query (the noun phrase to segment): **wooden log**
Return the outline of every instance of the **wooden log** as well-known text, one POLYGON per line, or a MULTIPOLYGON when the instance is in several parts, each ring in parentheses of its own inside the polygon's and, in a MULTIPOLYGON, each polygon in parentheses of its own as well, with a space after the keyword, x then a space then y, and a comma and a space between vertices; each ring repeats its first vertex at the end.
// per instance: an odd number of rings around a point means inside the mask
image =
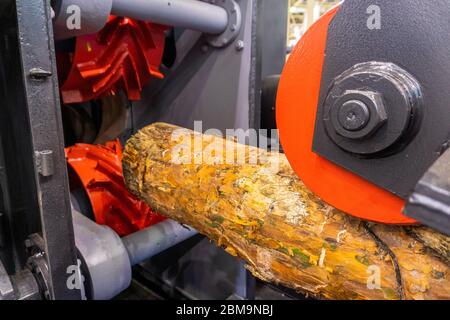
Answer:
POLYGON ((167 124, 158 123, 143 129, 130 139, 125 149, 123 162, 126 184, 133 193, 161 213, 184 224, 192 226, 222 247, 230 254, 246 261, 248 270, 262 280, 286 286, 315 297, 325 299, 450 299, 449 238, 423 227, 402 227, 371 224, 346 215, 326 204, 309 191, 294 173, 284 155, 238 144, 234 141, 215 136, 198 134, 167 124), (246 162, 239 161, 238 154, 244 154, 246 162), (250 161, 259 155, 257 163, 250 161))

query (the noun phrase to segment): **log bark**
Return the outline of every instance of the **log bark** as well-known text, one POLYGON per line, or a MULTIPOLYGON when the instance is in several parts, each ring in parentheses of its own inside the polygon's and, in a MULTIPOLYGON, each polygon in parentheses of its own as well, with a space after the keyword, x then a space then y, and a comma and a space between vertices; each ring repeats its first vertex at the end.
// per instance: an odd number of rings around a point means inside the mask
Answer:
POLYGON ((292 170, 284 155, 239 144, 230 139, 195 133, 167 124, 157 123, 143 129, 128 141, 123 158, 124 173, 127 186, 136 195, 162 214, 181 223, 192 226, 215 242, 229 253, 246 261, 248 269, 259 279, 288 287, 311 296, 324 299, 450 299, 449 250, 449 238, 424 227, 406 227, 379 225, 353 218, 326 204, 309 191, 292 170), (245 162, 237 156, 240 151, 245 155, 245 162), (257 155, 258 162, 251 161, 257 155))

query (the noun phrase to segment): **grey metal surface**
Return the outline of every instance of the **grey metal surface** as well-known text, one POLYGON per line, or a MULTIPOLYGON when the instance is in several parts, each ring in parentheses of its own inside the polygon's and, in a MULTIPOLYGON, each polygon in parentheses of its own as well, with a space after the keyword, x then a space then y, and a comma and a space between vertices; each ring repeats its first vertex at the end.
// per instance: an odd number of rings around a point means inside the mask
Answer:
POLYGON ((36 211, 29 211, 30 218, 27 223, 33 222, 32 216, 39 217, 39 226, 30 225, 29 230, 36 229, 41 232, 45 243, 45 252, 49 270, 49 297, 53 299, 80 299, 80 292, 76 290, 70 290, 66 284, 66 271, 69 266, 76 264, 76 257, 71 216, 68 182, 63 145, 63 139, 58 84, 57 80, 50 6, 50 1, 16 0, 14 12, 18 31, 16 36, 19 56, 12 55, 12 59, 19 57, 21 70, 17 76, 21 76, 23 87, 18 85, 14 92, 8 92, 8 100, 16 99, 26 106, 24 114, 14 116, 19 117, 25 117, 26 121, 22 121, 23 128, 15 127, 16 134, 20 129, 24 131, 21 136, 14 138, 23 140, 22 144, 31 146, 31 152, 27 154, 15 154, 16 161, 24 161, 29 169, 15 174, 23 175, 28 184, 33 187, 35 194, 31 193, 25 203, 28 207, 36 200, 36 211), (34 152, 40 152, 49 149, 53 154, 53 175, 46 177, 39 175, 34 152), (42 77, 35 77, 32 72, 37 69, 43 70, 42 77))
POLYGON ((0 300, 10 300, 14 298, 14 289, 10 278, 4 267, 2 262, 0 260, 0 300))
POLYGON ((281 74, 286 61, 286 46, 289 5, 289 0, 266 0, 262 1, 255 1, 253 18, 254 22, 252 40, 252 63, 251 80, 253 84, 250 94, 250 127, 256 128, 260 128, 262 120, 261 107, 261 96, 263 88, 263 82, 266 77, 274 75, 281 74))
POLYGON ((0 260, 0 300, 39 300, 41 297, 38 285, 36 280, 30 270, 26 269, 20 272, 13 276, 9 276, 0 260))
POLYGON ((120 16, 124 16, 146 21, 177 27, 195 30, 210 34, 219 34, 223 32, 228 25, 228 16, 226 11, 221 7, 197 0, 113 0, 112 14, 120 16))
POLYGON ((253 84, 250 75, 252 65, 251 56, 252 51, 253 1, 249 0, 241 0, 239 4, 242 12, 243 22, 240 33, 234 42, 225 48, 217 49, 209 46, 207 39, 192 32, 183 32, 177 42, 177 60, 173 68, 163 70, 166 79, 154 82, 144 89, 142 100, 133 103, 134 130, 154 122, 162 121, 190 128, 194 128, 194 121, 203 120, 203 129, 216 128, 222 130, 233 128, 241 128, 245 130, 249 128, 249 117, 250 109, 249 100, 250 88, 253 84), (242 50, 237 50, 234 44, 238 41, 242 41, 246 44, 242 50))
POLYGON ((249 273, 245 273, 243 261, 231 256, 208 239, 198 235, 164 252, 141 264, 134 269, 135 280, 145 286, 164 299, 222 300, 229 299, 283 300, 288 299, 304 299, 304 297, 291 290, 262 282, 257 280, 249 273))
POLYGON ((165 221, 125 237, 121 239, 113 230, 106 226, 101 226, 73 209, 73 218, 76 244, 83 262, 87 265, 80 269, 88 271, 85 275, 85 286, 88 297, 97 300, 111 299, 130 286, 131 280, 131 266, 142 262, 192 237, 197 233, 194 229, 183 226, 171 220, 165 221))
POLYGON ((16 300, 41 300, 41 294, 36 280, 30 270, 24 269, 12 277, 12 279, 16 292, 16 300))
MULTIPOLYGON (((230 255, 206 238, 199 242, 195 241, 193 246, 184 244, 169 251, 166 251, 142 264, 147 277, 155 279, 161 288, 167 288, 169 295, 178 292, 189 299, 211 300, 222 299, 226 299, 235 292, 236 294, 237 287, 245 286, 245 281, 241 261, 230 255)), ((245 296, 244 291, 239 292, 245 296)))
POLYGON ((246 264, 244 261, 239 261, 240 265, 237 275, 235 291, 234 298, 239 298, 245 300, 254 300, 255 296, 256 278, 245 268, 246 264))
POLYGON ((112 6, 112 0, 52 0, 52 6, 55 12, 54 25, 55 33, 55 39, 60 40, 86 34, 91 34, 96 32, 103 28, 107 21, 110 15, 112 6), (78 21, 73 19, 80 19, 78 21))
POLYGON ((449 236, 450 236, 450 149, 448 149, 438 159, 420 180, 411 196, 409 198, 405 207, 404 211, 406 215, 415 219, 449 236))
POLYGON ((121 239, 128 253, 130 259, 131 265, 135 265, 144 261, 172 247, 193 236, 197 233, 194 229, 180 224, 171 220, 167 220, 142 230, 121 239))
POLYGON ((51 292, 50 274, 46 255, 44 251, 39 251, 34 254, 30 257, 28 261, 28 265, 38 284, 39 288, 40 295, 46 300, 52 299, 51 292))
POLYGON ((104 300, 111 299, 127 288, 131 282, 131 267, 129 257, 120 237, 109 227, 99 225, 74 210, 73 216, 76 246, 81 254, 84 262, 89 272, 90 283, 85 283, 91 292, 91 298, 95 300, 104 300))
POLYGON ((264 0, 262 1, 258 1, 258 15, 256 18, 257 28, 255 36, 257 44, 259 47, 260 70, 262 78, 276 74, 280 74, 283 69, 286 60, 287 32, 289 5, 289 0, 264 0))
MULTIPOLYGON (((35 233, 30 235, 25 244, 30 255, 27 261, 27 268, 19 272, 19 274, 23 272, 28 269, 34 278, 36 283, 34 285, 38 287, 38 294, 40 298, 47 300, 51 299, 51 282, 49 268, 45 251, 45 242, 40 234, 35 233)), ((31 283, 30 282, 29 286, 33 285, 31 283)))
MULTIPOLYGON (((219 34, 215 35, 208 35, 207 38, 208 44, 214 47, 218 48, 222 48, 228 45, 234 41, 239 34, 241 28, 242 22, 242 16, 239 4, 234 0, 209 0, 210 3, 216 5, 225 9, 227 14, 228 20, 227 26, 225 27, 224 31, 219 34)), ((241 46, 242 48, 243 42, 242 41, 238 41, 237 44, 242 44, 241 46)))
POLYGON ((54 151, 49 150, 46 150, 42 151, 37 151, 35 152, 36 162, 38 173, 44 177, 49 177, 53 175, 54 173, 53 152, 54 151))
POLYGON ((261 120, 260 113, 261 106, 260 102, 262 79, 269 75, 281 73, 286 57, 286 44, 288 0, 268 0, 262 1, 242 0, 237 3, 241 6, 242 20, 241 32, 234 43, 223 49, 216 49, 209 46, 207 39, 193 32, 185 32, 177 39, 177 60, 172 68, 163 70, 166 79, 159 81, 154 81, 144 89, 142 101, 133 103, 134 129, 138 129, 153 122, 164 121, 192 129, 196 120, 203 122, 203 129, 216 128, 222 130, 238 128, 246 130, 250 128, 259 128, 261 120))

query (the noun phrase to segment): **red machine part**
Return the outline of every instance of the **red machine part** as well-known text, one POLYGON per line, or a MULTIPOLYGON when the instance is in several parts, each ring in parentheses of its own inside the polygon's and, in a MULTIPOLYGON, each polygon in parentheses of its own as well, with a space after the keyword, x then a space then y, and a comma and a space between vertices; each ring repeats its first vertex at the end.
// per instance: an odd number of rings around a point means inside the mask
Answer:
POLYGON ((280 133, 280 139, 287 157, 294 170, 306 185, 317 195, 325 201, 337 208, 347 213, 366 220, 389 224, 411 224, 416 222, 402 214, 403 200, 320 156, 314 152, 312 147, 317 110, 319 99, 328 28, 339 7, 339 5, 330 11, 314 24, 302 38, 293 51, 284 69, 281 77, 277 99, 277 123, 280 133))
POLYGON ((116 93, 122 90, 127 93, 129 100, 139 100, 144 86, 149 82, 152 77, 163 78, 159 70, 163 55, 165 43, 165 33, 167 27, 150 23, 138 21, 127 18, 111 16, 105 27, 96 34, 77 37, 75 52, 67 57, 58 56, 61 65, 70 61, 71 67, 66 78, 61 73, 59 78, 65 78, 61 89, 62 99, 65 104, 86 102, 116 93))
POLYGON ((84 188, 90 200, 96 221, 100 224, 109 226, 121 236, 124 236, 147 227, 155 224, 165 219, 165 218, 154 212, 143 202, 139 200, 126 189, 123 179, 123 175, 121 163, 122 159, 122 148, 119 141, 108 142, 105 146, 100 145, 78 144, 72 147, 66 149, 66 157, 69 164, 76 173, 84 188))

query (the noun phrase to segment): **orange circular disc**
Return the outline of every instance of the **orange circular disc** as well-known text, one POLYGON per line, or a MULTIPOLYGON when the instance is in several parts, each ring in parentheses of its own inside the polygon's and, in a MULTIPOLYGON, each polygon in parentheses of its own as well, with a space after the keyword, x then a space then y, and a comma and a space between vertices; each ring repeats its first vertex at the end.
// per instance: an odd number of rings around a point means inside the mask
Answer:
POLYGON ((277 122, 282 146, 288 159, 294 170, 303 182, 318 196, 331 205, 351 215, 370 221, 389 224, 415 224, 415 220, 402 215, 404 200, 321 157, 312 151, 313 140, 317 109, 319 100, 323 64, 329 25, 339 8, 338 6, 331 10, 312 26, 302 38, 293 51, 283 71, 280 82, 277 99, 277 122))

